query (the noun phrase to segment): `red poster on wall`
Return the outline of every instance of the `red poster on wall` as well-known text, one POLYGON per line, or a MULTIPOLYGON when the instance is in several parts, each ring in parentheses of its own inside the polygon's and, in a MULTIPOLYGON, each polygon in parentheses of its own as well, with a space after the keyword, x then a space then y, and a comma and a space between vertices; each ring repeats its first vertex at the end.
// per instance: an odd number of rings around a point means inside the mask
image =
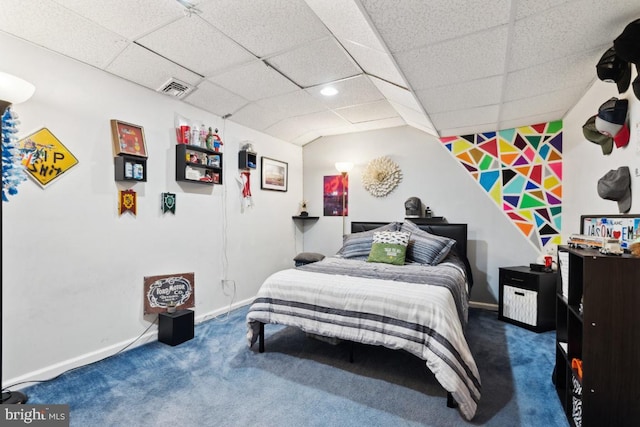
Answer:
POLYGON ((331 176, 324 176, 324 189, 323 193, 324 209, 324 216, 348 216, 348 175, 335 175, 331 176))

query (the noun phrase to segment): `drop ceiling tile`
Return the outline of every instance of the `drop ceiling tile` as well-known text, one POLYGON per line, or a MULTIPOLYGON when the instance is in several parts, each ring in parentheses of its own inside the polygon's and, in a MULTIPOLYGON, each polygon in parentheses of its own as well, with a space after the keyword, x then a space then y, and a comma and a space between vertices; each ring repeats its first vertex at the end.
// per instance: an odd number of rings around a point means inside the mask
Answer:
POLYGON ((431 120, 437 129, 444 129, 456 127, 481 126, 489 124, 493 124, 494 128, 498 120, 499 106, 497 105, 492 105, 488 106, 478 107, 468 109, 434 114, 430 115, 431 120))
POLYGON ((297 90, 297 91, 260 100, 255 102, 261 107, 268 110, 282 118, 313 113, 326 110, 326 107, 319 101, 303 90, 297 90))
POLYGON ((507 25, 444 42, 396 55, 395 58, 400 68, 404 70, 405 77, 413 89, 417 91, 433 87, 442 86, 502 74, 504 70, 508 30, 507 25))
POLYGON ((267 134, 286 141, 291 141, 301 137, 311 131, 305 128, 298 123, 294 121, 290 120, 283 120, 271 126, 263 131, 267 134))
POLYGON ((358 75, 362 72, 333 38, 328 38, 309 44, 271 58, 267 61, 301 87, 309 87, 358 75))
POLYGON ((417 123, 421 123, 424 127, 435 128, 429 117, 421 111, 417 111, 397 103, 391 102, 392 106, 405 121, 410 122, 417 123))
POLYGON ((426 110, 430 114, 500 103, 502 92, 503 76, 493 76, 487 78, 463 82, 456 84, 427 89, 415 92, 418 98, 426 110))
POLYGON ((253 101, 295 91, 299 89, 298 87, 272 68, 268 66, 262 61, 258 60, 216 75, 209 78, 209 80, 226 89, 253 101))
POLYGON ((235 112, 249 102, 243 98, 213 84, 205 80, 199 84, 197 90, 186 96, 183 100, 187 103, 203 109, 221 117, 235 112))
POLYGON ((535 124, 541 123, 545 123, 562 119, 565 113, 564 111, 551 111, 536 115, 528 116, 516 119, 503 121, 500 122, 497 128, 499 130, 515 128, 523 126, 529 126, 535 124))
POLYGON ((89 19, 97 24, 131 40, 135 39, 140 36, 174 20, 183 17, 184 8, 174 0, 120 0, 98 1, 74 0, 54 0, 58 3, 89 19))
POLYGON ((598 49, 564 57, 538 65, 512 72, 507 74, 504 100, 509 101, 534 96, 542 92, 549 92, 577 86, 586 89, 597 76, 595 64, 599 61, 602 52, 598 49))
POLYGON ((323 130, 345 126, 350 126, 349 122, 343 119, 334 113, 329 111, 314 113, 296 117, 285 119, 266 129, 265 132, 272 135, 289 141, 309 132, 314 131, 321 135, 324 134, 323 130))
POLYGON ((532 2, 528 1, 517 1, 514 7, 516 8, 515 19, 517 20, 525 18, 531 15, 542 13, 548 10, 552 9, 561 5, 569 2, 574 0, 537 0, 532 2))
POLYGON ((190 70, 206 77, 220 70, 230 67, 249 62, 255 59, 250 53, 218 31, 199 17, 195 15, 188 17, 186 16, 163 27, 139 39, 140 44, 169 59, 182 65, 190 70))
POLYGON ((426 126, 420 123, 413 122, 411 121, 407 121, 406 124, 414 128, 421 130, 426 133, 432 135, 436 137, 439 137, 438 131, 432 127, 426 126))
POLYGON ((422 108, 416 99, 413 93, 404 87, 400 87, 383 80, 371 76, 370 79, 387 100, 394 103, 400 104, 417 111, 422 111, 422 108))
POLYGON ((203 12, 201 16, 229 37, 245 47, 256 56, 263 57, 314 41, 329 35, 325 27, 303 0, 273 0, 265 1, 243 0, 217 0, 203 4, 199 7, 203 12))
POLYGON ((362 11, 354 0, 305 0, 308 5, 338 40, 342 43, 349 42, 382 52, 386 52, 386 48, 381 42, 375 31, 369 24, 368 17, 364 15, 362 11))
POLYGON ((575 2, 566 3, 538 14, 516 21, 513 29, 511 59, 508 70, 513 71, 596 48, 601 48, 603 53, 611 44, 633 17, 640 16, 640 3, 636 1, 626 1, 615 7, 603 7, 599 0, 582 0, 578 6, 575 2))
POLYGON ((303 134, 289 141, 290 142, 296 145, 303 146, 321 137, 321 135, 314 131, 312 131, 303 134))
POLYGON ((363 6, 377 29, 381 37, 393 53, 406 51, 447 40, 482 31, 489 28, 506 24, 509 20, 511 5, 511 0, 488 0, 477 2, 477 6, 473 7, 468 0, 405 0, 391 3, 387 0, 360 0, 363 6))
POLYGON ((192 85, 197 85, 202 79, 200 76, 148 50, 134 44, 131 44, 108 65, 105 70, 111 73, 151 89, 156 90, 173 77, 192 85))
POLYGON ((325 85, 313 87, 305 90, 329 108, 333 109, 338 108, 366 103, 383 99, 383 96, 373 83, 364 74, 356 77, 350 78, 325 85), (331 96, 323 96, 320 92, 325 86, 331 86, 338 90, 338 94, 331 96))
POLYGON ((352 123, 358 123, 391 118, 398 117, 398 113, 391 105, 388 101, 384 100, 355 106, 336 109, 335 112, 352 123))
POLYGON ((487 124, 483 124, 466 126, 462 126, 450 128, 446 128, 440 129, 440 136, 441 138, 445 137, 465 135, 477 133, 493 132, 497 130, 496 123, 489 123, 487 124))
POLYGON ((244 106, 239 110, 234 113, 230 120, 240 124, 244 125, 253 129, 261 131, 273 125, 281 119, 278 115, 274 114, 268 109, 263 108, 255 103, 251 103, 244 106))
POLYGON ((364 122, 355 124, 355 128, 359 131, 366 131, 371 130, 388 128, 404 126, 407 124, 401 117, 395 117, 391 118, 364 122))
POLYGON ((345 48, 366 74, 370 75, 401 86, 406 87, 407 85, 402 75, 397 68, 392 57, 386 53, 347 41, 342 43, 345 48))
POLYGON ((585 89, 582 85, 577 87, 574 86, 563 90, 557 90, 540 95, 535 96, 503 103, 501 107, 500 120, 510 120, 528 116, 533 116, 542 114, 551 111, 567 111, 575 104, 575 100, 580 98, 584 93, 585 89))
POLYGON ((307 130, 313 130, 320 131, 324 129, 328 129, 343 126, 348 126, 352 125, 348 121, 331 111, 324 111, 320 112, 305 115, 291 118, 286 120, 294 121, 307 130))
POLYGON ((0 27, 3 31, 14 35, 51 50, 102 69, 121 51, 130 43, 122 37, 101 27, 52 1, 37 1, 3 0, 0 10, 0 27))

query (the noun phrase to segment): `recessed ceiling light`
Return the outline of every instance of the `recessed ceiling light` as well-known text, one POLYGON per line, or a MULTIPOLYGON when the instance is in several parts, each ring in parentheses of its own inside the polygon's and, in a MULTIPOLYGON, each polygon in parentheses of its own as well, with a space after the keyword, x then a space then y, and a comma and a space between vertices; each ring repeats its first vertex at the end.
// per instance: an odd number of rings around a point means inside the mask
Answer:
POLYGON ((327 86, 320 91, 321 94, 325 96, 333 96, 337 94, 338 92, 338 90, 333 87, 329 86, 327 86))

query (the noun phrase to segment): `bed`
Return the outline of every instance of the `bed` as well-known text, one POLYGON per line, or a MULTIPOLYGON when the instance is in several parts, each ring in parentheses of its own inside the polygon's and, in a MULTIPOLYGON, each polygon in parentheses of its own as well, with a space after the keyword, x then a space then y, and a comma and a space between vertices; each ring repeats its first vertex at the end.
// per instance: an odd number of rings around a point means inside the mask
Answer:
POLYGON ((449 406, 457 406, 465 419, 470 420, 474 417, 480 397, 481 383, 477 367, 464 336, 467 319, 468 297, 473 281, 467 254, 467 225, 443 223, 418 225, 406 220, 404 223, 352 222, 352 234, 345 236, 342 248, 337 254, 316 262, 277 272, 265 280, 247 314, 248 342, 251 348, 257 341, 260 353, 264 351, 264 324, 277 324, 298 327, 310 335, 333 340, 345 340, 407 351, 423 360, 447 393, 449 406), (389 245, 379 243, 381 237, 405 238, 409 234, 403 263, 372 262, 374 252, 389 245))

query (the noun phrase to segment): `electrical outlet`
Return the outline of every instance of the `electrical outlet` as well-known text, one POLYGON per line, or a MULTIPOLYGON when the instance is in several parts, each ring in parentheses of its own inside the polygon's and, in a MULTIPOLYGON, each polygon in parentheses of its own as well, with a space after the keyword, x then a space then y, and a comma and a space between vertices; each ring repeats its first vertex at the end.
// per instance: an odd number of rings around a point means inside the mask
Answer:
POLYGON ((636 167, 635 170, 635 177, 640 177, 640 168, 636 167))

